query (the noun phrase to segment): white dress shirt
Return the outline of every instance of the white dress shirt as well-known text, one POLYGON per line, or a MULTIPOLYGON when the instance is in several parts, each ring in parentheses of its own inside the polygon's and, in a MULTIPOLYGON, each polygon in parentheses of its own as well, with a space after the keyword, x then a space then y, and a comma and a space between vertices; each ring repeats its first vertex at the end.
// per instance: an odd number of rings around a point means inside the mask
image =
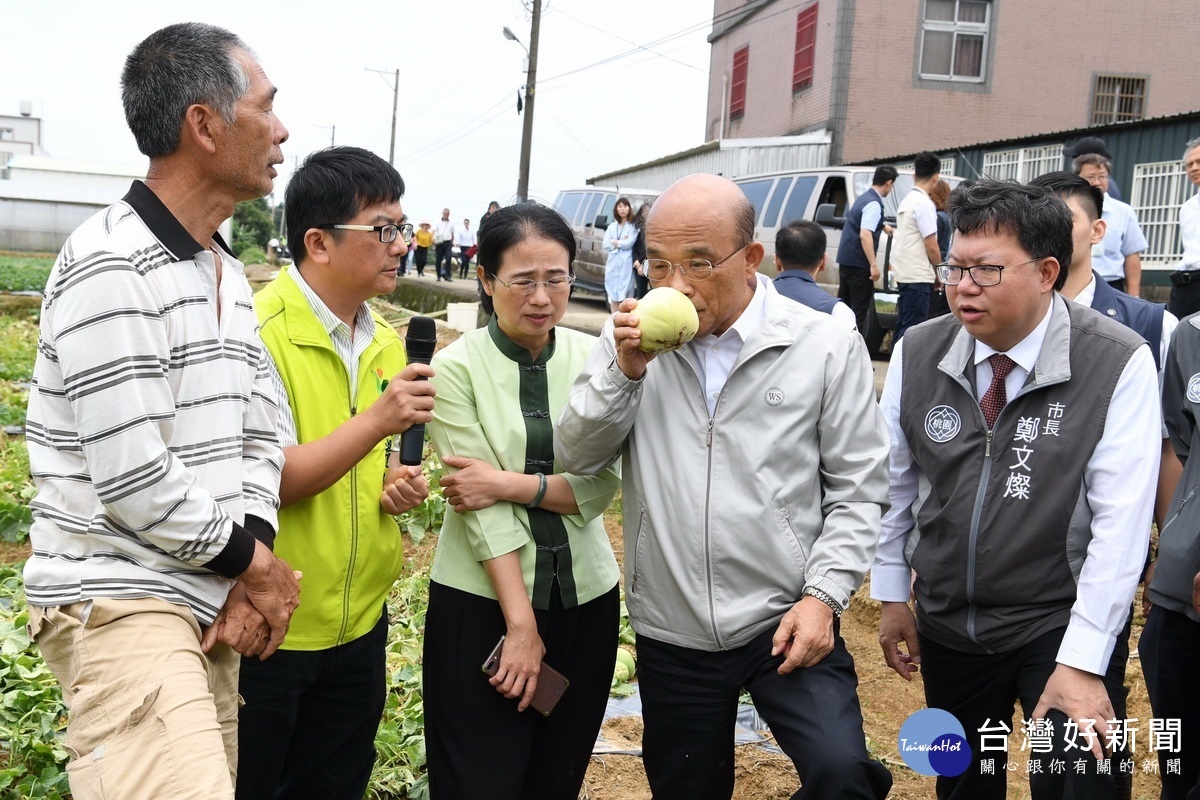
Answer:
POLYGON ((1179 214, 1180 227, 1183 255, 1179 268, 1183 270, 1200 270, 1200 195, 1194 195, 1181 206, 1179 214))
MULTIPOLYGON (((1106 418, 1104 432, 1086 466, 1083 478, 1092 514, 1092 536, 1078 582, 1077 596, 1056 661, 1100 676, 1105 673, 1116 639, 1123 627, 1145 559, 1155 495, 1161 446, 1161 416, 1153 358, 1148 349, 1139 348, 1129 359, 1115 387, 1106 418)), ((907 538, 914 525, 912 506, 917 497, 921 476, 899 422, 903 364, 901 339, 893 351, 880 403, 892 438, 889 496, 891 506, 883 518, 881 538, 871 574, 871 597, 880 601, 907 602, 911 592, 911 571, 904 554, 907 538)), ((1054 303, 1038 325, 1027 337, 1006 353, 1016 364, 1005 380, 1007 397, 1015 397, 1035 365, 1054 309, 1054 303)), ((997 351, 976 340, 974 356, 976 387, 990 387, 993 369, 987 359, 997 351)), ((1072 486, 1063 486, 1061 491, 1074 491, 1072 486)))
POLYGON ((710 417, 714 415, 717 401, 746 340, 761 328, 765 308, 763 284, 767 279, 760 273, 757 277, 753 295, 747 307, 725 333, 719 336, 710 334, 693 340, 685 345, 699 367, 701 380, 710 417))

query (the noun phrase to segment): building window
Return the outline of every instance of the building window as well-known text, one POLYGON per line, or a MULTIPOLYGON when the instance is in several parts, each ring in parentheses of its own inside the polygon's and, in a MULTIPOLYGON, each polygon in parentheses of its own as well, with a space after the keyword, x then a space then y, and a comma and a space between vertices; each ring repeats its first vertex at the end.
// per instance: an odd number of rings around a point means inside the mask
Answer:
POLYGON ((816 29, 818 4, 814 4, 797 15, 797 22, 792 91, 796 92, 810 87, 813 82, 816 29))
POLYGON ((1055 144, 1036 147, 1022 148, 985 153, 983 160, 983 174, 989 178, 1000 180, 1013 180, 1027 182, 1038 176, 1062 169, 1063 157, 1063 144, 1055 144))
MULTIPOLYGON (((956 162, 954 156, 940 157, 940 173, 943 175, 955 175, 956 162)), ((899 172, 911 172, 915 170, 915 162, 908 162, 900 164, 893 165, 899 172)))
POLYGON ((1094 84, 1091 122, 1092 126, 1143 120, 1146 94, 1146 79, 1142 77, 1126 77, 1106 75, 1097 75, 1094 84))
POLYGON ((729 113, 730 120, 742 117, 745 112, 748 69, 749 46, 747 45, 734 53, 733 58, 729 113))
POLYGON ((920 77, 926 79, 981 82, 986 79, 986 60, 991 8, 991 0, 925 0, 920 61, 920 77))
POLYGON ((1178 217, 1180 205, 1192 195, 1194 189, 1180 160, 1135 164, 1129 203, 1136 213, 1138 222, 1149 245, 1141 254, 1143 264, 1149 261, 1170 263, 1179 261, 1183 254, 1178 217))
POLYGON ((0 128, 0 141, 14 141, 15 137, 15 131, 11 128, 0 128))

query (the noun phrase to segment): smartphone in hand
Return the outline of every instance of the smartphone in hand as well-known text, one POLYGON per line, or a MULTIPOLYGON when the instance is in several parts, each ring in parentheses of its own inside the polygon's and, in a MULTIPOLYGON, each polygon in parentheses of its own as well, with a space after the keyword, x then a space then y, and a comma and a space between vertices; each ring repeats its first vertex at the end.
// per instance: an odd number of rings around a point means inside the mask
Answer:
MULTIPOLYGON (((544 716, 549 716, 569 685, 568 679, 543 661, 540 669, 534 694, 530 702, 530 706, 544 716)), ((494 677, 499 668, 505 637, 501 637, 483 664, 482 671, 489 677, 494 677)))

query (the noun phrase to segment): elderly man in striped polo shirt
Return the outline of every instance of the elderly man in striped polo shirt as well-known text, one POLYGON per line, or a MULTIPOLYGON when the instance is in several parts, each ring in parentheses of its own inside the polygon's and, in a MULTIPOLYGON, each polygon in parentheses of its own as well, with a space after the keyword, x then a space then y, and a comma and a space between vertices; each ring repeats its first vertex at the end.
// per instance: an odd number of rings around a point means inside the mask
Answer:
POLYGON ((146 181, 81 225, 66 242, 47 283, 27 427, 31 467, 37 489, 30 537, 34 551, 25 568, 31 633, 61 684, 70 715, 66 739, 72 795, 79 800, 95 798, 232 798, 235 773, 238 653, 267 657, 282 641, 299 598, 296 575, 272 553, 282 463, 270 377, 243 269, 216 231, 238 203, 270 193, 287 131, 271 111, 275 90, 245 44, 227 30, 189 22, 161 29, 139 44, 126 61, 121 83, 127 121, 150 165, 146 181))

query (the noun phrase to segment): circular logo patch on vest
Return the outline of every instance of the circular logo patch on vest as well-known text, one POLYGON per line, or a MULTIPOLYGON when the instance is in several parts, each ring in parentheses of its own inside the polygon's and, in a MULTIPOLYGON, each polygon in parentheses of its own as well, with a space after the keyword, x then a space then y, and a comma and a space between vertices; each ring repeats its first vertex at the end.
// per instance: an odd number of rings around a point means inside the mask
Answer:
POLYGON ((931 440, 938 443, 943 443, 949 441, 955 437, 961 429, 961 418, 958 412, 950 406, 940 405, 931 409, 925 418, 925 431, 931 440))
POLYGON ((1186 396, 1189 401, 1195 403, 1200 403, 1200 372, 1191 376, 1187 387, 1186 396))
POLYGON ((764 394, 764 399, 769 406, 777 406, 781 405, 785 398, 783 390, 778 387, 769 387, 764 394))

